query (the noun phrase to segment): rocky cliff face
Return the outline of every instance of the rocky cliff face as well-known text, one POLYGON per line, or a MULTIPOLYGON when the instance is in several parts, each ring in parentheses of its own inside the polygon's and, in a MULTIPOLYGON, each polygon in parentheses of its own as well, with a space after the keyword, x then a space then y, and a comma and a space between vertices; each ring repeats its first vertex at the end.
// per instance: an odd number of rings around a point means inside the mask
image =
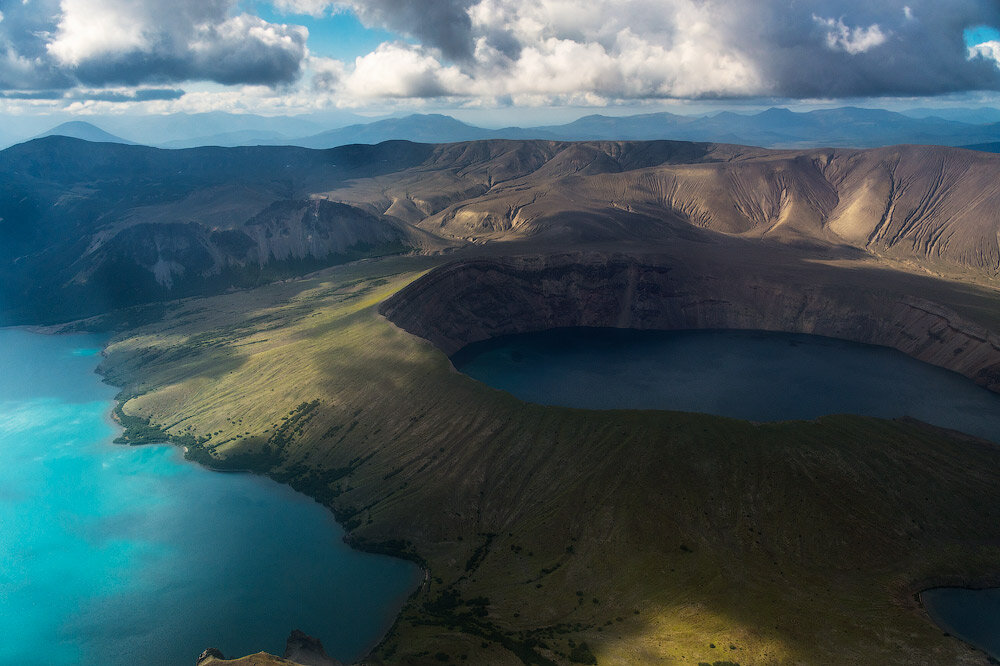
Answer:
POLYGON ((74 264, 79 270, 72 279, 73 283, 85 285, 111 267, 118 271, 124 265, 141 275, 150 285, 150 292, 158 288, 169 290, 182 285, 197 285, 229 271, 259 268, 269 264, 300 262, 336 263, 336 257, 350 257, 376 248, 383 252, 410 247, 408 229, 396 220, 376 215, 348 205, 323 200, 293 199, 273 202, 244 223, 228 228, 212 227, 204 222, 147 222, 126 226, 106 239, 95 239, 88 250, 74 264))
POLYGON ((450 355, 469 343, 497 336, 562 327, 580 326, 649 329, 757 329, 814 334, 895 348, 920 360, 958 372, 1000 393, 1000 336, 939 302, 911 295, 904 290, 881 283, 863 289, 851 284, 838 285, 835 280, 820 281, 805 273, 799 282, 777 281, 766 272, 738 272, 722 278, 718 272, 671 257, 588 254, 570 254, 554 256, 508 257, 457 262, 429 273, 384 303, 380 312, 400 327, 426 339, 450 355))

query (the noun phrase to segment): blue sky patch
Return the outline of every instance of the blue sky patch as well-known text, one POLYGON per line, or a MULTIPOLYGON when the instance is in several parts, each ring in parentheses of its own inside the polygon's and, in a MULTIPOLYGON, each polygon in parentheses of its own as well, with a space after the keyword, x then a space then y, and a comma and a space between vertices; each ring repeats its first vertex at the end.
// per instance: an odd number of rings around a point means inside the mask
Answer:
POLYGON ((994 41, 1000 41, 1000 31, 996 28, 984 25, 967 28, 964 31, 964 40, 967 47, 971 47, 985 42, 994 41))
POLYGON ((307 14, 285 14, 277 11, 268 3, 244 2, 242 8, 269 22, 303 25, 309 30, 308 47, 314 55, 334 58, 351 62, 357 57, 373 51, 380 43, 403 40, 400 35, 380 29, 366 28, 353 12, 345 10, 318 18, 307 14))

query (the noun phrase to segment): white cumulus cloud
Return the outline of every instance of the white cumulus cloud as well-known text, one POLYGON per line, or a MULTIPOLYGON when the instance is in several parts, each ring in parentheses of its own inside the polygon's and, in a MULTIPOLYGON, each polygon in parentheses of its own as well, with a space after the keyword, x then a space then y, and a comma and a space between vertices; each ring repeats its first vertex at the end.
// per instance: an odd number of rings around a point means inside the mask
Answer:
MULTIPOLYGON (((888 95, 932 95, 946 92, 1000 88, 1000 80, 989 68, 969 59, 959 37, 968 25, 1000 25, 1000 4, 993 0, 916 0, 875 3, 867 0, 732 0, 461 0, 342 0, 365 22, 412 38, 410 55, 424 72, 456 66, 469 80, 453 78, 452 85, 392 86, 396 91, 435 91, 471 95, 490 94, 512 96, 582 96, 600 100, 681 97, 701 98, 753 96, 817 97, 888 95)), ((311 3, 330 8, 319 0, 274 0, 281 3, 311 3)))
POLYGON ((339 106, 418 105, 437 98, 452 103, 599 104, 673 98, 930 96, 963 91, 1000 90, 997 49, 990 41, 967 50, 961 35, 969 26, 1000 25, 1000 3, 995 0, 795 0, 494 0, 78 0, 0 0, 0 91, 19 91, 22 99, 56 99, 63 91, 146 86, 174 90, 181 81, 192 97, 203 81, 220 86, 268 88, 267 103, 331 103, 339 106), (345 62, 310 53, 307 28, 294 24, 296 15, 310 14, 318 19, 349 10, 366 26, 394 33, 400 37, 345 62), (264 1, 289 18, 282 22, 265 20, 251 11, 264 1))
POLYGON ((826 28, 826 45, 833 50, 841 50, 852 55, 864 53, 887 42, 887 36, 878 24, 872 24, 866 27, 857 26, 852 28, 847 26, 842 19, 825 18, 814 15, 813 18, 816 23, 826 28))
POLYGON ((47 44, 47 49, 61 64, 76 65, 89 58, 106 54, 148 48, 151 30, 147 23, 130 10, 128 3, 93 3, 86 0, 64 0, 61 7, 61 14, 55 39, 47 44))
POLYGON ((993 40, 971 46, 968 50, 968 55, 969 59, 980 58, 994 63, 1000 69, 1000 41, 993 40))
POLYGON ((473 81, 456 66, 445 66, 434 55, 421 48, 402 43, 384 43, 373 52, 356 59, 353 69, 349 75, 344 78, 341 90, 350 97, 368 98, 436 97, 471 94, 473 81))
POLYGON ((270 23, 249 14, 234 14, 235 0, 67 0, 61 0, 57 24, 45 47, 52 59, 86 83, 140 83, 144 81, 176 81, 204 79, 227 83, 284 83, 295 79, 307 54, 306 43, 308 32, 303 26, 270 23))

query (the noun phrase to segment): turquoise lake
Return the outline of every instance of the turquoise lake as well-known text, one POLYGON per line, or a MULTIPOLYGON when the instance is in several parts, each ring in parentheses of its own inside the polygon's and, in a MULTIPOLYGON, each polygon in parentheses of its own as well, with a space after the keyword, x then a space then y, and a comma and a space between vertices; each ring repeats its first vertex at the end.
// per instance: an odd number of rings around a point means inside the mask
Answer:
POLYGON ((354 551, 342 542, 343 531, 324 507, 287 487, 254 475, 215 473, 183 460, 179 449, 169 446, 129 447, 111 444, 118 431, 109 418, 114 392, 94 372, 105 339, 90 335, 47 336, 0 328, 0 637, 0 664, 192 665, 202 650, 212 645, 232 657, 264 650, 281 655, 287 634, 295 627, 321 639, 330 655, 345 661, 359 658, 383 635, 422 574, 415 565, 397 559, 354 551))

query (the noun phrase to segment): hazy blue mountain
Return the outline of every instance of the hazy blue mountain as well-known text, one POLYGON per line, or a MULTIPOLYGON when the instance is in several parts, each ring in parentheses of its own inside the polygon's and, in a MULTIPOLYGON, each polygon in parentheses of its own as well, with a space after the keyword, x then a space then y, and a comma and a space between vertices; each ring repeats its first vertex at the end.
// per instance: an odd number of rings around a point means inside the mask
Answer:
POLYGON ((110 133, 88 122, 80 121, 67 121, 40 134, 36 138, 55 136, 63 136, 93 142, 113 143, 134 145, 136 143, 110 133))
POLYGON ((311 136, 291 140, 288 144, 311 148, 327 148, 358 143, 372 144, 390 140, 406 140, 424 143, 448 143, 497 138, 516 139, 539 138, 555 138, 554 134, 538 129, 508 128, 496 130, 482 128, 467 124, 447 115, 435 114, 415 114, 400 118, 390 118, 364 124, 357 124, 324 132, 311 136))
POLYGON ((575 138, 602 139, 620 133, 622 140, 635 139, 642 137, 663 137, 669 134, 683 134, 682 128, 697 122, 699 118, 662 112, 657 113, 622 116, 589 115, 567 124, 536 128, 563 138, 575 138))
POLYGON ((360 117, 354 114, 343 112, 290 116, 265 116, 214 111, 202 113, 178 113, 162 115, 105 117, 100 119, 101 124, 111 132, 131 137, 149 145, 162 145, 174 142, 184 142, 189 146, 193 140, 211 139, 223 135, 239 132, 269 132, 279 136, 298 137, 311 135, 327 129, 359 121, 360 117))
POLYGON ((980 151, 983 152, 1000 153, 1000 142, 991 142, 989 143, 975 144, 963 146, 962 147, 967 149, 980 151))
POLYGON ((987 124, 1000 122, 1000 109, 989 107, 980 107, 978 108, 918 108, 901 111, 903 114, 917 118, 936 118, 972 124, 987 124))
POLYGON ((11 145, 28 140, 64 121, 73 119, 63 114, 31 116, 4 114, 0 113, 0 149, 5 148, 11 145))
POLYGON ((474 126, 441 114, 415 115, 353 125, 302 138, 269 142, 316 148, 326 148, 354 143, 377 143, 381 141, 399 139, 431 143, 445 143, 484 139, 612 140, 673 140, 717 142, 768 147, 794 148, 828 146, 839 147, 873 147, 897 144, 920 144, 958 146, 1000 140, 1000 126, 972 124, 932 117, 921 118, 879 109, 846 107, 797 113, 784 108, 772 108, 756 114, 743 114, 727 111, 705 116, 685 116, 665 112, 624 116, 589 115, 567 124, 524 128, 488 129, 474 126))
MULTIPOLYGON (((168 148, 211 146, 288 145, 322 149, 358 143, 373 144, 388 140, 406 140, 425 143, 447 143, 486 139, 614 140, 655 140, 660 139, 719 142, 768 147, 794 148, 826 146, 841 147, 873 147, 896 144, 920 144, 960 146, 1000 141, 1000 125, 993 123, 971 123, 932 115, 920 116, 923 110, 899 113, 878 109, 848 107, 801 112, 776 107, 757 113, 722 112, 692 117, 665 112, 620 116, 590 115, 562 125, 492 129, 475 126, 443 114, 421 114, 364 121, 358 116, 344 112, 276 117, 219 112, 102 118, 101 123, 109 132, 168 148)), ((990 119, 1000 111, 987 109, 948 110, 952 116, 990 119)))
POLYGON ((289 144, 292 140, 279 132, 264 130, 247 129, 185 139, 178 139, 158 144, 158 147, 172 149, 191 148, 205 146, 211 146, 234 147, 241 146, 289 144))
POLYGON ((550 135, 573 140, 602 140, 625 139, 639 140, 666 139, 733 143, 769 147, 813 147, 820 146, 871 147, 904 143, 942 145, 962 145, 1000 139, 1000 128, 987 125, 974 125, 936 118, 916 118, 886 110, 846 107, 800 113, 776 107, 756 114, 739 114, 727 111, 709 116, 695 117, 663 113, 618 117, 593 115, 565 125, 536 128, 550 135))
MULTIPOLYGON (((387 140, 406 140, 429 143, 444 143, 483 139, 640 140, 664 139, 721 142, 768 147, 872 147, 902 143, 962 146, 1000 141, 1000 110, 990 108, 968 109, 916 109, 901 113, 877 109, 847 107, 801 112, 776 107, 759 113, 722 112, 697 116, 680 115, 666 112, 620 116, 590 115, 562 125, 493 129, 478 127, 441 114, 422 114, 369 120, 348 112, 327 112, 296 116, 266 116, 220 112, 142 116, 107 116, 94 119, 111 135, 123 136, 151 145, 172 148, 207 146, 290 145, 314 148, 327 148, 356 143, 374 144, 387 140)), ((11 117, 0 124, 0 144, 36 135, 43 127, 22 127, 11 117)), ((73 133, 83 139, 111 141, 93 134, 73 133)))

